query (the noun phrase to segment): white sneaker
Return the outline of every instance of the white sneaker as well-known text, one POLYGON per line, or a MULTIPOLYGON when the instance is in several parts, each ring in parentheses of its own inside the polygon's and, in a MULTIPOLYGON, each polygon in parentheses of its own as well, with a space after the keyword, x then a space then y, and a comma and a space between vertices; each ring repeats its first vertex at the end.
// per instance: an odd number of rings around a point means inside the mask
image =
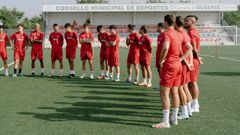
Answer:
POLYGON ((192 113, 199 113, 200 111, 198 107, 194 107, 190 110, 192 110, 192 113))
POLYGON ((133 83, 133 84, 137 85, 139 82, 139 80, 135 79, 133 83))
POLYGON ((121 81, 120 78, 116 78, 118 79, 114 80, 114 82, 120 82, 121 81))
POLYGON ((5 73, 5 77, 8 77, 10 75, 7 73, 5 73))
POLYGON ((47 77, 54 77, 56 75, 53 74, 51 74, 47 77))
POLYGON ((78 78, 83 79, 85 78, 85 75, 82 75, 78 78))
POLYGON ((147 88, 151 88, 152 86, 152 84, 150 83, 146 85, 147 88))
POLYGON ((174 125, 178 125, 178 120, 176 119, 170 118, 170 124, 174 125))
POLYGON ((170 128, 170 124, 169 123, 161 122, 161 123, 154 125, 152 125, 152 128, 170 128))
POLYGON ((189 117, 192 117, 193 116, 192 111, 190 112, 188 112, 189 117))
POLYGON ((105 80, 112 80, 113 82, 113 77, 106 77, 105 80))
POLYGON ((92 73, 90 76, 90 79, 94 79, 94 77, 92 73))
POLYGON ((125 83, 132 83, 130 79, 126 79, 125 83))
POLYGON ((63 73, 59 73, 59 77, 63 77, 63 73))
POLYGON ((13 78, 17 77, 17 74, 13 74, 12 77, 13 78))
POLYGON ((141 86, 147 86, 147 83, 146 82, 142 82, 137 85, 141 86))
POLYGON ((188 117, 190 116, 181 114, 176 118, 179 120, 185 120, 190 118, 188 117))

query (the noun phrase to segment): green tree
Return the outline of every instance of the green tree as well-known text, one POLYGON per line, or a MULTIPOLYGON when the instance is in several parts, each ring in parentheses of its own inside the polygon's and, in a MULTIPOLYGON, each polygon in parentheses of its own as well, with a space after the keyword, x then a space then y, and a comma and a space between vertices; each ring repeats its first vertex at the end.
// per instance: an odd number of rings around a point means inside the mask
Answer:
POLYGON ((33 29, 36 23, 39 23, 41 26, 41 28, 44 28, 44 20, 42 14, 41 15, 32 17, 33 18, 24 17, 21 23, 25 25, 23 26, 28 29, 33 29))
POLYGON ((108 3, 110 1, 106 0, 77 0, 75 1, 79 4, 88 3, 108 3))
POLYGON ((236 25, 240 27, 240 7, 239 5, 239 10, 235 12, 230 12, 224 13, 224 20, 230 25, 236 25))
POLYGON ((22 19, 24 15, 24 12, 20 11, 15 8, 11 9, 9 9, 5 6, 3 6, 0 10, 0 21, 4 24, 5 28, 13 28, 17 26, 17 25, 22 19))

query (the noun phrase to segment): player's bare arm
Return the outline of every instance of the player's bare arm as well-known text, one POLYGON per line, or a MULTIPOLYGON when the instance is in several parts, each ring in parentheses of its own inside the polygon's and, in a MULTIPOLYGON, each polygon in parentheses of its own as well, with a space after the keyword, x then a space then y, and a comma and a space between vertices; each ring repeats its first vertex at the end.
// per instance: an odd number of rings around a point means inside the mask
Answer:
POLYGON ((182 55, 180 58, 181 62, 182 61, 184 60, 185 62, 185 60, 191 53, 193 49, 193 48, 190 43, 191 42, 187 42, 185 45, 187 49, 188 50, 184 53, 182 55))
POLYGON ((12 50, 14 50, 14 46, 15 46, 12 41, 13 40, 9 40, 10 44, 12 48, 12 50))
POLYGON ((168 52, 170 46, 170 42, 169 41, 165 41, 163 44, 163 46, 160 57, 159 61, 160 67, 161 69, 163 65, 163 64, 168 52))

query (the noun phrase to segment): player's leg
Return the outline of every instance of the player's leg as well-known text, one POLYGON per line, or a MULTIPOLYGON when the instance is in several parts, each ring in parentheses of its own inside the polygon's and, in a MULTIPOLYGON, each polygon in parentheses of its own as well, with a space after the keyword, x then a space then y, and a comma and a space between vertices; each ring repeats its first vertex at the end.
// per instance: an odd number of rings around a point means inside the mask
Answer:
POLYGON ((8 71, 8 67, 7 60, 5 59, 3 59, 4 70, 4 74, 5 76, 9 76, 8 71))
POLYGON ((109 76, 109 72, 110 68, 108 65, 108 60, 106 58, 105 63, 105 78, 109 76))
POLYGON ((18 76, 22 76, 23 63, 23 59, 20 59, 19 63, 18 76))
POLYGON ((41 46, 38 50, 38 58, 40 62, 41 72, 42 77, 44 74, 44 66, 43 53, 43 49, 41 46))
POLYGON ((103 79, 105 70, 104 63, 104 59, 100 58, 100 75, 96 78, 99 79, 103 79))
POLYGON ((146 73, 147 75, 146 71, 147 72, 145 67, 142 63, 141 66, 142 71, 143 81, 137 85, 142 86, 146 86, 147 84, 147 78, 145 77, 147 77, 146 73))
POLYGON ((82 76, 81 74, 80 79, 82 79, 86 77, 86 60, 84 59, 82 59, 82 76))
POLYGON ((158 123, 160 124, 152 125, 153 128, 170 128, 170 123, 169 119, 170 115, 170 99, 169 95, 170 93, 170 88, 162 86, 160 86, 160 95, 162 102, 163 114, 163 118, 162 122, 158 123))
POLYGON ((70 77, 74 77, 75 76, 74 69, 74 60, 71 58, 68 59, 70 70, 70 77))
POLYGON ((90 79, 94 79, 94 71, 93 64, 93 60, 89 60, 88 63, 89 61, 90 71, 90 79))
POLYGON ((44 63, 43 59, 38 60, 40 61, 41 72, 41 76, 45 75, 44 74, 44 63))
POLYGON ((34 58, 35 59, 32 58, 31 64, 32 72, 33 77, 35 74, 35 65, 36 59, 34 58))
POLYGON ((16 77, 17 75, 17 70, 19 67, 19 59, 15 59, 14 62, 14 67, 13 76, 11 77, 16 77))
POLYGON ((152 81, 151 83, 152 79, 152 75, 151 66, 150 65, 146 65, 145 67, 147 72, 147 85, 148 89, 150 87, 152 87, 152 81))
POLYGON ((35 64, 37 56, 37 53, 36 46, 34 47, 32 47, 31 52, 31 65, 32 71, 31 73, 34 77, 35 73, 35 64))
POLYGON ((55 76, 55 71, 56 67, 55 62, 57 61, 52 59, 51 65, 51 69, 52 68, 50 77, 53 76, 55 76))
POLYGON ((111 66, 109 66, 109 76, 105 79, 108 80, 113 80, 113 67, 111 66))
POLYGON ((0 55, 1 59, 2 58, 4 69, 4 74, 5 76, 9 76, 8 71, 7 57, 7 53, 6 52, 2 52, 0 55))
POLYGON ((58 60, 60 65, 59 76, 62 77, 63 75, 63 54, 62 50, 58 52, 56 56, 57 56, 57 60, 58 60))
POLYGON ((186 94, 184 90, 184 86, 182 84, 179 88, 179 92, 180 104, 180 108, 181 112, 179 116, 178 115, 178 119, 181 119, 179 120, 184 119, 188 119, 189 118, 187 106, 187 98, 186 94))
POLYGON ((187 106, 188 114, 191 118, 192 114, 191 104, 192 102, 192 96, 190 92, 188 86, 188 82, 187 84, 184 84, 183 88, 184 86, 184 91, 186 95, 187 99, 187 106))
POLYGON ((52 49, 51 54, 51 75, 50 73, 49 77, 55 76, 55 72, 56 66, 55 64, 56 60, 56 55, 54 51, 52 49))
POLYGON ((136 77, 134 81, 134 84, 137 84, 139 81, 139 64, 134 64, 134 66, 136 77))
POLYGON ((61 78, 63 75, 63 62, 61 58, 59 61, 60 66, 59 75, 61 78))
POLYGON ((120 67, 119 66, 115 66, 116 72, 116 77, 115 81, 118 82, 120 81, 120 67))
POLYGON ((199 90, 198 83, 196 82, 191 82, 190 85, 190 89, 193 100, 192 101, 192 106, 191 104, 192 108, 192 112, 199 112, 199 104, 198 100, 199 94, 199 90))
POLYGON ((126 83, 130 83, 132 79, 132 70, 131 66, 132 64, 131 63, 127 63, 127 68, 128 78, 126 79, 126 83))
POLYGON ((172 88, 170 94, 171 92, 172 102, 172 115, 170 121, 170 123, 174 125, 178 125, 177 117, 178 115, 180 101, 179 99, 179 95, 178 90, 179 92, 179 87, 174 87, 172 88))

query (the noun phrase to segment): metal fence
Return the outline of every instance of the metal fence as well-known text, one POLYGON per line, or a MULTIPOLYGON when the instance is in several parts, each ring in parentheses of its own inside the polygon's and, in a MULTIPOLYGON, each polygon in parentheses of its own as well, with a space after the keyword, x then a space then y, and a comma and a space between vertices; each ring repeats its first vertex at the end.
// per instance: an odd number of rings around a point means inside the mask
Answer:
MULTIPOLYGON (((222 46, 235 45, 240 45, 240 27, 238 28, 235 26, 202 26, 198 28, 200 32, 201 40, 201 45, 206 46, 213 46, 218 45, 222 46)), ((158 33, 154 32, 156 33, 149 33, 149 35, 153 40, 153 46, 156 46, 156 40, 158 33)), ((128 33, 120 33, 120 34, 122 43, 121 42, 121 46, 125 46, 125 40, 128 33), (121 36, 121 35, 125 35, 123 36, 121 36)), ((49 41, 47 40, 49 35, 49 32, 52 30, 46 30, 45 41, 45 47, 50 47, 49 41)), ((6 32, 9 36, 9 37, 18 30, 14 29, 7 29, 6 32)), ((32 30, 30 29, 25 29, 24 32, 29 35, 31 35, 30 34, 32 30)), ((94 46, 99 46, 98 43, 97 38, 96 37, 94 46)), ((94 33, 95 35, 97 34, 95 33, 94 33)), ((155 32, 155 27, 154 30, 155 32)))
POLYGON ((238 27, 237 34, 237 40, 238 38, 237 42, 238 40, 238 45, 240 45, 240 27, 238 27))

